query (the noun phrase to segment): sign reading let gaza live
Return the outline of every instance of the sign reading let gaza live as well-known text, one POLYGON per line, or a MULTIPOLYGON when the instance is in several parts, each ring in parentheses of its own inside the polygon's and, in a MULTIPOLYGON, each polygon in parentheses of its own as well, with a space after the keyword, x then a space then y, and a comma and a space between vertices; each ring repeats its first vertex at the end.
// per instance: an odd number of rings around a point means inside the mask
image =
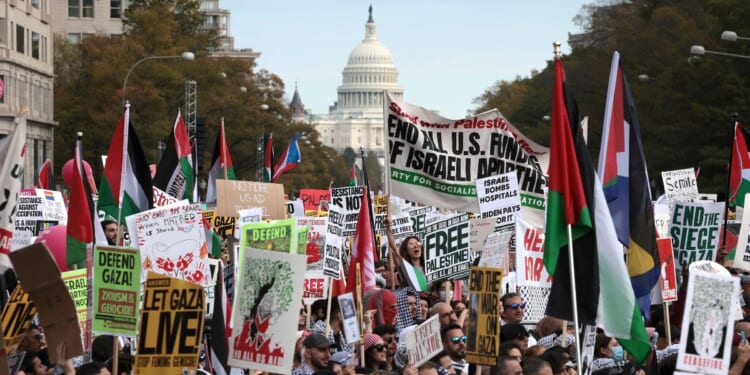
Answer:
POLYGON ((549 159, 549 149, 534 142, 522 134, 496 109, 466 119, 450 120, 417 106, 395 100, 391 94, 386 92, 384 132, 389 145, 387 171, 391 180, 391 194, 407 199, 442 208, 470 212, 479 212, 476 188, 476 179, 516 171, 524 217, 534 225, 541 227, 544 223, 545 191, 548 179, 546 175, 549 159))

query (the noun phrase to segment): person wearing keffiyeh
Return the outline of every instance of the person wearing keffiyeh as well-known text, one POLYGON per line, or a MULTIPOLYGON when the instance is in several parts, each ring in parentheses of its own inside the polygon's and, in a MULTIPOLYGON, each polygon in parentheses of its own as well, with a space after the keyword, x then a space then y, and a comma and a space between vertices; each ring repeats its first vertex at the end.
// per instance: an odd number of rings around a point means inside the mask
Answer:
POLYGON ((395 291, 395 293, 397 300, 398 317, 396 323, 396 328, 399 332, 406 327, 410 326, 423 319, 421 315, 421 309, 419 308, 420 300, 419 294, 412 287, 404 287, 406 288, 401 288, 395 291))

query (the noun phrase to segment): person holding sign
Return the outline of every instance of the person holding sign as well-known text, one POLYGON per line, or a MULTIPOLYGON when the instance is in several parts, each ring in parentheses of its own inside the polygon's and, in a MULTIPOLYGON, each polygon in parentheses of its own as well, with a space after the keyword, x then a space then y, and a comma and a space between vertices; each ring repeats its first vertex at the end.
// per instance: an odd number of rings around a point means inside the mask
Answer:
POLYGON ((395 238, 393 235, 390 218, 386 217, 383 221, 385 225, 389 245, 390 253, 400 257, 403 260, 407 262, 422 274, 424 274, 424 266, 423 247, 421 242, 417 236, 407 236, 397 248, 395 238))

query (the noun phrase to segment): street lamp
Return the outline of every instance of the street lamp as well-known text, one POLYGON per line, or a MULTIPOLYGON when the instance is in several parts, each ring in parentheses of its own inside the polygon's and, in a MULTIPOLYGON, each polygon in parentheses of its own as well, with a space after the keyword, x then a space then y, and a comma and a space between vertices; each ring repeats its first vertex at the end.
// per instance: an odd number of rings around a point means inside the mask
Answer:
POLYGON ((703 56, 707 54, 739 58, 750 59, 750 56, 743 55, 731 53, 722 52, 707 50, 701 45, 692 45, 690 51, 691 54, 697 56, 703 56))
POLYGON ((140 64, 146 61, 160 59, 171 59, 178 58, 187 61, 191 61, 195 59, 194 53, 189 51, 185 51, 180 55, 158 56, 148 56, 141 59, 134 63, 129 69, 126 75, 123 85, 123 103, 127 102, 126 101, 127 93, 127 85, 129 77, 135 68, 140 64))
POLYGON ((729 41, 733 42, 739 40, 743 40, 750 41, 750 38, 738 36, 736 32, 727 30, 722 32, 721 37, 722 40, 729 41))

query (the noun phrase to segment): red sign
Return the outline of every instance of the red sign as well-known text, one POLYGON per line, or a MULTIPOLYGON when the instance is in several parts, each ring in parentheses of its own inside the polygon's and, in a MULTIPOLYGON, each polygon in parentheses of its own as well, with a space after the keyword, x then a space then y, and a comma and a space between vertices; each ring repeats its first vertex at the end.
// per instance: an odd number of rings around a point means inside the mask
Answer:
POLYGON ((320 209, 321 201, 330 202, 331 198, 330 199, 331 194, 330 190, 324 189, 300 189, 300 197, 302 200, 306 211, 310 210, 314 210, 316 211, 320 209))
POLYGON ((660 279, 659 279, 663 302, 677 301, 677 293, 676 276, 672 244, 672 240, 669 236, 662 238, 658 238, 657 243, 661 265, 660 279))

